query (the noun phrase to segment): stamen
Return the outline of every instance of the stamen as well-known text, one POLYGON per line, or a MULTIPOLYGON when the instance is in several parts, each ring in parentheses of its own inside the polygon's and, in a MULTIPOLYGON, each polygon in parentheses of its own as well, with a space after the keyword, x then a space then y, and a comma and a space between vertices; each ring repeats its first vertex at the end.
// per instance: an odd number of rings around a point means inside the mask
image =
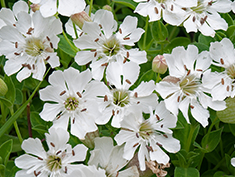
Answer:
POLYGON ((129 84, 131 84, 130 80, 126 79, 125 81, 129 84))
POLYGON ((191 107, 189 108, 194 109, 194 106, 192 105, 189 106, 191 107))
POLYGON ((127 52, 127 57, 125 58, 129 58, 130 55, 128 51, 127 52))
POLYGON ((190 74, 191 70, 188 70, 187 75, 188 76, 190 74))
POLYGON ((36 157, 40 160, 44 160, 40 157, 36 157))
POLYGON ((141 102, 139 101, 136 103, 139 104, 141 102))
POLYGON ((108 65, 108 63, 103 63, 105 64, 101 64, 101 66, 105 66, 106 68, 108 65))
POLYGON ((127 59, 128 58, 124 57, 123 64, 126 63, 127 59))
POLYGON ((97 52, 95 52, 94 55, 95 58, 97 56, 97 52))
POLYGON ((138 143, 137 143, 132 146, 135 147, 140 144, 138 143))
POLYGON ((99 27, 102 28, 102 26, 103 25, 99 24, 99 27))
POLYGON ((165 7, 162 3, 161 6, 164 10, 165 8, 165 7))
POLYGON ((162 147, 162 144, 161 144, 157 142, 156 144, 161 147, 162 147))
POLYGON ((172 4, 170 10, 173 11, 173 6, 172 4))
POLYGON ((58 115, 56 119, 57 120, 62 116, 60 115, 58 115))
POLYGON ((16 24, 13 24, 14 27, 16 27, 16 24))
POLYGON ((113 109, 112 111, 112 115, 114 116, 115 115, 115 111, 113 109))
POLYGON ((15 42, 15 48, 18 48, 18 42, 15 42))
POLYGON ((65 172, 67 175, 67 166, 65 166, 65 172))
POLYGON ((108 96, 106 94, 104 97, 104 102, 107 101, 108 101, 108 96))
POLYGON ((137 133, 136 132, 136 137, 139 138, 139 134, 137 133))
POLYGON ((119 29, 119 33, 122 34, 122 31, 120 27, 119 29))
POLYGON ((85 108, 80 111, 83 112, 87 110, 86 108, 85 108))
POLYGON ((62 151, 61 150, 57 152, 56 155, 60 154, 62 151))
POLYGON ((119 175, 119 171, 117 171, 116 177, 120 176, 119 175))
POLYGON ((32 65, 33 69, 34 71, 35 69, 35 64, 32 65))
POLYGON ((226 89, 228 92, 230 88, 229 86, 229 84, 226 89))
POLYGON ((54 143, 50 142, 51 146, 54 147, 55 147, 54 143))
POLYGON ((204 23, 206 21, 208 16, 205 16, 203 20, 204 20, 204 23))
POLYGON ((196 69, 196 71, 204 71, 201 69, 196 69))
POLYGON ((134 95, 137 99, 138 96, 138 93, 136 92, 135 91, 134 95))
POLYGON ((220 61, 222 65, 224 65, 224 61, 221 57, 220 61))
POLYGON ((99 40, 99 38, 95 39, 95 42, 98 42, 99 40))
POLYGON ((160 120, 160 118, 157 114, 155 115, 158 121, 160 120))
POLYGON ((96 52, 96 49, 92 49, 89 51, 93 52, 96 52))
POLYGON ((65 94, 67 92, 65 90, 61 92, 60 95, 61 96, 65 94))
POLYGON ((159 12, 157 8, 158 7, 154 7, 155 13, 158 14, 159 12))
POLYGON ((162 135, 166 138, 167 138, 169 137, 165 134, 162 135))
POLYGON ((178 103, 180 100, 180 96, 178 96, 177 101, 178 103))
POLYGON ((74 125, 75 121, 75 117, 72 122, 74 125))
POLYGON ((186 64, 185 66, 184 64, 184 69, 187 70, 186 64))
POLYGON ((81 98, 82 98, 82 96, 80 92, 76 92, 77 95, 81 98))
POLYGON ((75 152, 76 151, 72 150, 72 155, 75 156, 75 152))
POLYGON ((82 36, 83 32, 81 32, 79 36, 80 38, 82 36))
POLYGON ((50 39, 47 35, 46 37, 49 42, 50 40, 50 39))
POLYGON ((163 128, 163 124, 159 127, 163 128))
POLYGON ((201 18, 200 21, 201 25, 205 24, 203 23, 205 22, 203 18, 201 18))
POLYGON ((50 56, 49 56, 44 60, 47 61, 50 59, 50 56))
POLYGON ((14 54, 16 55, 20 55, 20 53, 15 52, 14 54))
POLYGON ((130 38, 131 37, 127 37, 123 38, 123 40, 129 40, 130 38))
POLYGON ((221 82, 221 84, 224 85, 224 79, 222 77, 221 82))
POLYGON ((31 32, 35 29, 31 27, 27 30, 29 31, 25 34, 32 35, 32 33, 31 32))
POLYGON ((148 150, 149 151, 153 152, 153 148, 150 146, 146 145, 146 147, 148 150))
POLYGON ((196 19, 195 15, 192 19, 192 20, 194 23, 196 19))
POLYGON ((117 114, 119 114, 119 110, 117 110, 117 114))
POLYGON ((211 6, 213 1, 209 1, 211 2, 208 2, 208 6, 211 6))

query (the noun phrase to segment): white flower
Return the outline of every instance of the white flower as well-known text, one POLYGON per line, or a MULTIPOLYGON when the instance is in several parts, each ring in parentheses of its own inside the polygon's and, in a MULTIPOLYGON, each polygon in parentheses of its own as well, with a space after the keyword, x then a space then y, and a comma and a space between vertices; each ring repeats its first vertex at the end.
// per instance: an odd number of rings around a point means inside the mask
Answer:
POLYGON ((80 73, 79 71, 73 68, 69 68, 63 72, 61 71, 55 71, 50 75, 49 80, 50 85, 43 89, 39 91, 40 95, 40 99, 44 101, 51 101, 55 103, 45 103, 42 111, 40 114, 41 118, 47 121, 53 121, 53 126, 59 127, 63 128, 67 130, 69 120, 70 118, 71 129, 71 133, 81 139, 83 139, 86 133, 96 131, 97 127, 95 123, 95 119, 99 116, 99 112, 97 103, 95 99, 97 95, 102 94, 103 87, 106 87, 103 83, 96 81, 91 81, 91 73, 89 69, 80 73))
POLYGON ((104 10, 99 10, 101 11, 97 11, 98 15, 96 13, 94 18, 94 22, 85 22, 82 29, 84 33, 81 37, 74 41, 76 46, 83 51, 79 51, 75 57, 75 61, 80 65, 85 65, 91 61, 92 74, 94 79, 101 80, 103 77, 103 73, 108 63, 112 62, 116 62, 124 63, 128 60, 132 61, 138 64, 146 62, 147 60, 145 51, 140 51, 137 49, 133 49, 127 50, 124 45, 130 46, 134 46, 135 44, 140 38, 144 31, 143 29, 137 27, 137 18, 135 17, 127 16, 122 23, 119 28, 119 32, 116 32, 117 26, 117 22, 114 20, 112 12, 104 10))
POLYGON ((189 122, 188 113, 188 109, 190 108, 192 116, 204 127, 208 125, 209 112, 207 109, 208 106, 215 110, 223 110, 226 106, 224 101, 212 101, 212 98, 205 93, 210 93, 210 90, 205 88, 201 80, 205 72, 211 72, 208 69, 211 64, 211 59, 208 52, 204 51, 198 54, 198 50, 196 46, 189 45, 186 51, 183 47, 177 47, 173 49, 172 54, 164 54, 169 70, 170 75, 165 78, 159 83, 157 83, 156 87, 156 91, 160 93, 166 104, 166 108, 172 112, 176 117, 178 114, 178 108, 182 112, 188 123, 189 122))
POLYGON ((62 129, 57 129, 51 128, 48 135, 46 132, 46 140, 49 150, 45 151, 40 140, 37 138, 35 139, 31 138, 24 140, 22 144, 22 148, 27 154, 22 155, 14 160, 17 167, 23 169, 16 173, 16 177, 30 177, 35 176, 46 177, 50 176, 51 177, 63 177, 68 175, 66 174, 70 174, 76 169, 82 168, 83 165, 71 164, 75 162, 84 161, 86 157, 86 153, 88 148, 81 144, 76 145, 73 149, 68 143, 69 138, 69 134, 66 130, 62 129))
POLYGON ((17 80, 21 81, 27 78, 32 74, 34 79, 42 80, 46 69, 45 63, 49 63, 51 66, 53 68, 60 65, 59 60, 54 51, 54 47, 56 50, 59 39, 56 35, 62 32, 62 25, 60 21, 54 17, 48 18, 43 18, 39 12, 34 13, 32 16, 25 12, 23 10, 17 14, 18 21, 14 22, 14 27, 9 21, 9 25, 3 26, 0 30, 0 37, 2 40, 0 43, 0 52, 6 56, 9 60, 6 61, 4 68, 6 74, 11 75, 19 71, 17 75, 17 80))
POLYGON ((217 42, 211 43, 210 48, 210 55, 214 62, 212 63, 215 65, 223 68, 224 70, 225 71, 219 73, 217 72, 209 73, 203 76, 203 83, 205 83, 205 87, 209 89, 212 89, 211 93, 213 100, 218 100, 222 101, 223 100, 227 97, 234 97, 235 95, 235 88, 234 90, 235 85, 234 80, 235 82, 235 51, 233 43, 227 38, 225 38, 219 42, 217 42))
POLYGON ((185 1, 185 0, 182 2, 182 0, 137 0, 133 0, 136 2, 144 2, 138 4, 135 10, 135 12, 143 16, 149 16, 150 20, 148 21, 155 21, 160 20, 162 16, 164 21, 172 25, 176 25, 178 26, 183 22, 184 18, 185 11, 182 9, 180 5, 183 4, 185 8, 186 7, 190 7, 196 4, 196 0, 189 0, 185 1))
POLYGON ((75 170, 69 175, 67 176, 70 177, 93 177, 91 176, 98 177, 107 177, 105 173, 105 170, 100 168, 97 169, 96 166, 92 165, 93 166, 83 166, 82 168, 75 170))
POLYGON ((29 1, 35 4, 39 4, 40 6, 40 11, 42 15, 42 16, 47 17, 55 15, 57 11, 59 12, 58 13, 64 16, 70 16, 73 14, 83 11, 85 8, 86 4, 84 0, 59 0, 59 2, 56 1, 58 0, 31 0, 29 1), (57 8, 57 2, 58 4, 58 10, 57 8))
POLYGON ((110 177, 117 177, 115 176, 122 177, 138 177, 139 175, 137 167, 135 166, 129 168, 121 171, 120 170, 127 165, 128 161, 122 157, 124 152, 124 150, 123 146, 113 146, 113 142, 112 138, 108 137, 103 137, 99 138, 95 138, 95 149, 90 152, 91 154, 90 158, 88 162, 89 165, 94 165, 98 168, 104 169, 105 170, 105 174, 110 177))
POLYGON ((226 13, 230 11, 231 9, 231 1, 229 0, 198 0, 197 6, 192 7, 190 8, 186 8, 187 13, 185 17, 186 20, 183 24, 186 29, 187 32, 197 32, 198 29, 202 34, 206 36, 210 36, 214 37, 215 33, 214 29, 215 30, 217 30, 221 29, 226 31, 228 27, 228 25, 224 19, 220 17, 219 13, 218 12, 222 13, 226 13))
POLYGON ((233 158, 231 159, 231 163, 235 168, 235 158, 233 158))
POLYGON ((118 134, 114 138, 118 145, 125 143, 124 149, 124 153, 123 157, 128 160, 132 159, 136 150, 139 146, 138 153, 138 159, 141 171, 144 171, 146 169, 145 160, 150 161, 150 160, 155 161, 159 163, 167 164, 170 160, 168 156, 162 149, 163 147, 167 152, 175 153, 180 150, 180 142, 172 137, 172 131, 168 128, 173 128, 176 126, 177 118, 168 111, 165 107, 164 102, 160 102, 157 106, 154 114, 150 113, 150 119, 144 119, 142 113, 139 109, 135 109, 135 111, 133 111, 128 115, 126 115, 121 123, 122 128, 118 134))
POLYGON ((106 76, 108 83, 112 90, 106 89, 102 99, 99 100, 99 104, 100 110, 102 114, 96 121, 97 124, 106 124, 109 120, 112 115, 112 126, 118 128, 120 127, 120 123, 126 113, 127 114, 129 111, 131 106, 136 106, 144 112, 149 112, 148 106, 154 107, 156 106, 158 98, 154 92, 155 85, 154 81, 145 82, 141 82, 139 86, 133 90, 128 90, 136 81, 139 75, 139 71, 140 67, 136 63, 130 62, 124 64, 116 63, 118 62, 113 62, 107 67, 106 76))

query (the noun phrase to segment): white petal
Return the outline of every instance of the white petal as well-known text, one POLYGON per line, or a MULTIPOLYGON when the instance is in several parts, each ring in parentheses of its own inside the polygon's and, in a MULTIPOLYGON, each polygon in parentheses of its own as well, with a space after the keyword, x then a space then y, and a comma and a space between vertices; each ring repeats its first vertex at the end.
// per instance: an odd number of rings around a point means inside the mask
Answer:
POLYGON ((78 13, 84 10, 86 5, 86 4, 84 0, 59 0, 59 5, 58 10, 59 14, 66 16, 71 16, 73 14, 78 13))
POLYGON ((23 11, 27 13, 28 13, 29 9, 28 4, 24 1, 19 1, 15 3, 14 2, 13 8, 13 12, 16 17, 18 13, 22 11, 23 11))
POLYGON ((44 1, 46 2, 40 6, 40 11, 42 15, 42 16, 46 18, 47 17, 53 16, 57 11, 57 6, 56 8, 57 4, 56 5, 57 1, 58 0, 46 0, 48 1, 44 1))
POLYGON ((195 101, 195 102, 191 104, 191 105, 195 108, 191 109, 192 116, 204 127, 206 127, 208 124, 208 119, 210 115, 209 116, 209 111, 201 106, 198 102, 195 101))

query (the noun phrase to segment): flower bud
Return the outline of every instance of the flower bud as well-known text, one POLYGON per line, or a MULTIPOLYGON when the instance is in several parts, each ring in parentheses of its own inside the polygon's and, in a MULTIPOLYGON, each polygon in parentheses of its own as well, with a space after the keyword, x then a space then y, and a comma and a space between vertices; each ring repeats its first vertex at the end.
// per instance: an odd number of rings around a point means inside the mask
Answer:
POLYGON ((103 6, 104 11, 105 10, 112 11, 112 7, 108 5, 104 5, 106 6, 103 6))
POLYGON ((163 55, 158 55, 153 59, 152 64, 152 70, 157 73, 164 74, 167 70, 167 64, 165 59, 163 55))
POLYGON ((0 78, 0 96, 3 96, 7 93, 8 89, 8 88, 5 82, 0 78))
POLYGON ((82 12, 71 15, 71 17, 70 17, 74 24, 75 23, 81 30, 85 21, 90 22, 92 22, 92 20, 88 14, 84 11, 82 11, 82 12))
POLYGON ((40 5, 38 4, 31 4, 30 7, 31 8, 33 12, 35 12, 40 9, 40 5))
POLYGON ((85 137, 86 138, 82 140, 80 139, 82 143, 88 147, 88 148, 93 149, 95 146, 94 139, 97 137, 99 137, 99 132, 97 129, 96 131, 87 133, 85 137))

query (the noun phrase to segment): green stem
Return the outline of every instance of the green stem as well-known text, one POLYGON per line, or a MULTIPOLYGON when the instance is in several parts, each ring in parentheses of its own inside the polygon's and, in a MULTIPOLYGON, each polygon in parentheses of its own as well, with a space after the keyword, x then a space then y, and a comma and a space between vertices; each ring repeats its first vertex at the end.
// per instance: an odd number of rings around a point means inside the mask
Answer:
MULTIPOLYGON (((17 121, 14 122, 14 127, 18 138, 21 144, 22 144, 23 140, 23 139, 18 126, 17 121)), ((10 109, 11 117, 14 113, 13 107, 12 106, 10 109)))
POLYGON ((159 83, 161 80, 160 73, 157 73, 157 76, 156 83, 159 83))
POLYGON ((26 107, 27 105, 32 99, 42 83, 44 79, 48 73, 50 69, 50 67, 44 76, 43 80, 40 82, 31 95, 27 101, 12 115, 8 120, 0 129, 0 136, 1 138, 4 134, 11 126, 17 119, 22 113, 26 107))
POLYGON ((148 23, 149 19, 149 16, 146 17, 145 31, 144 37, 143 48, 145 51, 146 47, 147 33, 148 29, 149 21, 148 23))
POLYGON ((65 39, 73 50, 76 52, 78 52, 78 49, 71 43, 66 34, 64 31, 65 30, 62 31, 64 38, 65 36, 65 39))
POLYGON ((194 133, 196 127, 194 127, 191 123, 190 128, 191 126, 190 130, 187 141, 186 147, 185 148, 186 152, 189 152, 190 151, 191 143, 193 137, 193 133, 194 133))
POLYGON ((204 158, 205 153, 203 152, 202 151, 202 155, 201 155, 199 163, 197 168, 198 170, 199 172, 204 158))
POLYGON ((74 32, 75 32, 76 39, 78 39, 78 35, 76 27, 77 26, 73 23, 74 32))
POLYGON ((90 17, 91 15, 91 13, 93 5, 93 0, 90 0, 89 15, 90 17))
POLYGON ((3 0, 1 0, 1 5, 2 9, 4 7, 6 7, 5 1, 3 0))

